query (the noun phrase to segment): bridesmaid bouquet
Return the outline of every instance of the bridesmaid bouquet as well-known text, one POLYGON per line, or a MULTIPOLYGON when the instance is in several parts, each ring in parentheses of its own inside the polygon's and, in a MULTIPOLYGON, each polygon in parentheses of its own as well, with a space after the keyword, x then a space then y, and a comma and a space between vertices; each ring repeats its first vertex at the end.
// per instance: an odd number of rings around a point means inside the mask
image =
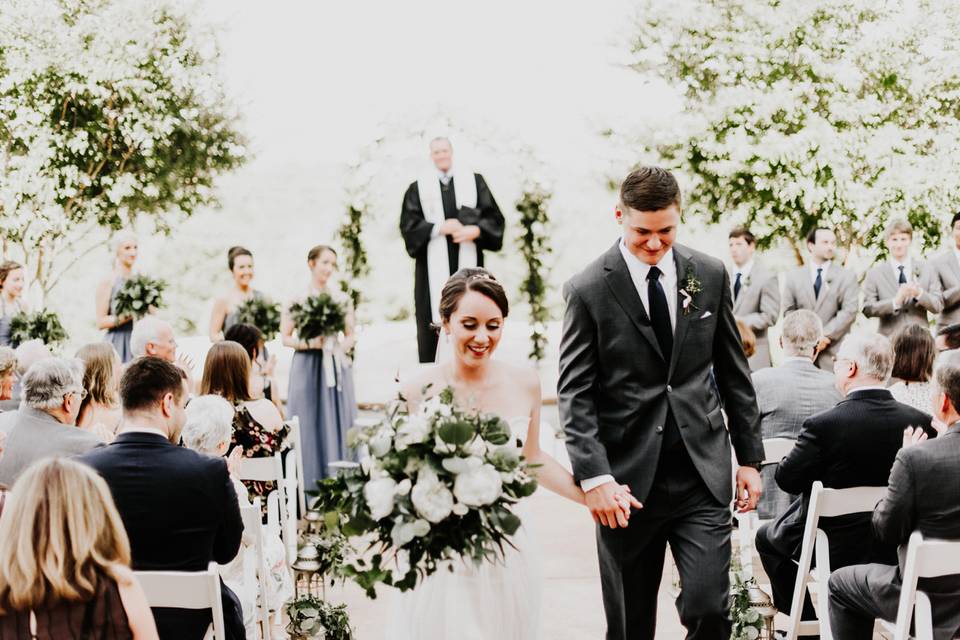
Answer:
POLYGON ((32 313, 19 312, 11 318, 10 329, 10 343, 14 348, 25 342, 36 339, 40 340, 45 344, 52 347, 60 344, 67 340, 68 335, 56 313, 45 309, 32 313))
POLYGON ((504 548, 522 524, 512 506, 535 491, 538 484, 521 454, 519 442, 511 437, 510 426, 496 415, 469 413, 454 405, 453 391, 449 388, 421 404, 413 414, 400 408, 406 403, 396 403, 380 423, 351 431, 352 446, 366 445, 370 454, 358 467, 341 471, 340 476, 319 482, 316 507, 324 513, 327 525, 340 529, 345 535, 361 539, 359 555, 348 560, 339 570, 342 576, 355 580, 372 599, 378 582, 406 591, 414 588, 420 580, 458 559, 468 560, 478 565, 503 559, 504 548))
POLYGON ((280 305, 263 298, 251 298, 237 307, 237 315, 239 322, 251 324, 259 329, 264 336, 264 340, 268 342, 274 339, 279 331, 281 311, 280 305))
POLYGON ((347 306, 344 301, 339 300, 328 293, 320 293, 308 297, 302 302, 298 302, 291 305, 290 312, 295 328, 300 339, 309 341, 315 338, 334 336, 346 329, 347 306))
POLYGON ((146 315, 153 308, 159 308, 163 306, 163 293, 166 286, 166 281, 151 278, 145 275, 136 275, 125 281, 115 296, 114 307, 114 312, 118 317, 129 316, 139 319, 146 315))

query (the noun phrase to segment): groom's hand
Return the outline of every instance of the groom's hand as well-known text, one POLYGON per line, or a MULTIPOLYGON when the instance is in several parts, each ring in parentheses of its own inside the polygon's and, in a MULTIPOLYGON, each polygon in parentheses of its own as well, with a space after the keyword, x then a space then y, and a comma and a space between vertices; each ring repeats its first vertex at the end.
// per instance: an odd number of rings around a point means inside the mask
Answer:
POLYGON ((740 466, 737 471, 736 476, 736 498, 735 505, 739 513, 743 513, 751 511, 755 509, 762 493, 761 478, 759 470, 753 467, 747 466, 740 466))
POLYGON ((611 481, 594 488, 585 493, 586 504, 596 522, 614 529, 620 527, 624 528, 628 527, 629 509, 630 505, 638 509, 643 507, 629 492, 629 488, 611 481))

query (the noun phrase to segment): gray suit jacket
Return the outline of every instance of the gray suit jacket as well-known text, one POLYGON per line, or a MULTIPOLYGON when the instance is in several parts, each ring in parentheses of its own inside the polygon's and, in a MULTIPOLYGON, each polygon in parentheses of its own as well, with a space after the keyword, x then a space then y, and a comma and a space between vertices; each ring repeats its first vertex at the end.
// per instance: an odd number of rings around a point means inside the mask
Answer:
POLYGON ((941 285, 934 269, 924 263, 914 261, 913 266, 914 273, 907 276, 912 281, 916 281, 924 291, 918 299, 905 302, 899 309, 894 310, 893 301, 900 287, 897 275, 888 260, 876 264, 868 270, 863 283, 863 312, 866 317, 879 317, 879 333, 889 337, 903 326, 913 323, 929 327, 928 313, 939 314, 943 307, 941 285))
MULTIPOLYGON (((927 538, 960 539, 960 501, 957 496, 960 485, 960 423, 955 423, 943 434, 932 440, 902 449, 898 452, 891 471, 886 494, 874 511, 872 521, 874 533, 878 540, 889 545, 905 545, 914 530, 918 530, 927 538)), ((921 580, 919 586, 931 598, 935 638, 953 638, 960 626, 960 576, 921 580)), ((877 585, 882 597, 886 599, 886 610, 895 611, 902 577, 898 570, 894 578, 895 589, 887 589, 885 585, 877 585)))
MULTIPOLYGON (((831 373, 821 370, 808 360, 790 359, 777 367, 760 370, 753 373, 752 378, 758 401, 763 438, 788 438, 796 440, 804 421, 812 415, 833 407, 842 399, 834 384, 834 377, 831 373)), ((786 493, 777 486, 774 477, 777 465, 773 464, 762 467, 763 492, 758 508, 758 514, 761 519, 778 518, 798 496, 786 493)))
POLYGON ((0 413, 6 412, 13 411, 18 409, 21 401, 17 399, 1 400, 0 403, 0 413))
POLYGON ((755 263, 748 277, 742 282, 739 294, 733 303, 733 314, 752 329, 756 338, 756 351, 749 361, 750 368, 754 371, 766 367, 770 367, 772 363, 767 330, 778 321, 780 313, 780 288, 777 274, 755 263))
POLYGON ((943 305, 937 323, 938 329, 948 325, 960 322, 960 263, 952 249, 948 249, 930 261, 934 276, 938 281, 943 305))
POLYGON ((856 318, 859 308, 859 287, 854 272, 833 263, 828 270, 819 298, 815 296, 809 266, 799 267, 788 272, 785 277, 783 301, 783 314, 799 309, 813 310, 821 319, 824 326, 824 335, 830 339, 831 343, 819 356, 816 363, 821 369, 832 371, 834 358, 843 337, 847 335, 856 318))
POLYGON ((5 451, 0 461, 0 484, 12 486, 21 473, 34 462, 42 458, 58 456, 71 457, 85 453, 95 448, 104 446, 104 442, 89 432, 59 422, 47 413, 30 408, 24 408, 14 413, 17 417, 7 437, 5 451))
POLYGON ((560 349, 559 410, 576 481, 611 473, 618 481, 629 485, 639 501, 646 501, 658 462, 667 413, 671 410, 690 458, 712 494, 723 504, 732 500, 731 439, 740 463, 761 462, 763 454, 756 400, 732 311, 730 283, 721 261, 678 244, 673 247, 678 277, 678 296, 672 356, 667 362, 661 351, 653 328, 617 244, 565 284, 564 296, 566 303, 560 349), (700 288, 685 311, 680 291, 696 280, 700 288), (729 430, 724 428, 721 397, 727 413, 729 430))

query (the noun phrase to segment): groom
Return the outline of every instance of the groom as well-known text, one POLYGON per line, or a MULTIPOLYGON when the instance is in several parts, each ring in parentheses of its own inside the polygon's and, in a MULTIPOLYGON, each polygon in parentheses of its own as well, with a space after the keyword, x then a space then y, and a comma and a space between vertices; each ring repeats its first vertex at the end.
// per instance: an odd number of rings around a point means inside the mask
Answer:
POLYGON ((729 583, 732 483, 730 441, 740 465, 736 474, 736 507, 742 511, 754 509, 761 492, 758 468, 763 452, 756 399, 733 315, 729 280, 722 261, 674 243, 680 223, 680 191, 673 174, 661 168, 645 167, 631 172, 622 184, 615 216, 624 233, 614 246, 564 285, 565 310, 560 351, 559 407, 575 477, 586 494, 587 504, 599 525, 597 537, 608 640, 652 639, 655 635, 657 600, 668 542, 679 571, 681 588, 676 608, 690 638, 724 640, 730 638, 729 583), (618 482, 628 485, 643 507, 633 511, 625 529, 616 518, 618 482))

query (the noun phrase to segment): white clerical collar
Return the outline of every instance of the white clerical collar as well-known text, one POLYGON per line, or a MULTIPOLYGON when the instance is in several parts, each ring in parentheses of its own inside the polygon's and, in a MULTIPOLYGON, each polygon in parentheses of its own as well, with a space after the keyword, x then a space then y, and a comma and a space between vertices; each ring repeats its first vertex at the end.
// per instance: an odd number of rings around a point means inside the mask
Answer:
MULTIPOLYGON (((636 274, 637 279, 641 282, 645 281, 652 265, 647 264, 638 258, 627 249, 624 240, 621 238, 619 245, 620 252, 622 254, 630 272, 636 274)), ((661 271, 661 278, 669 279, 676 276, 676 265, 673 258, 673 251, 672 246, 660 259, 656 265, 661 271)))
POLYGON ((438 169, 437 172, 439 179, 442 184, 447 185, 453 177, 453 168, 451 167, 449 171, 445 172, 438 169))
POLYGON ((169 439, 166 433, 158 429, 148 427, 132 426, 122 428, 121 433, 145 433, 157 435, 162 437, 165 439, 169 439))

